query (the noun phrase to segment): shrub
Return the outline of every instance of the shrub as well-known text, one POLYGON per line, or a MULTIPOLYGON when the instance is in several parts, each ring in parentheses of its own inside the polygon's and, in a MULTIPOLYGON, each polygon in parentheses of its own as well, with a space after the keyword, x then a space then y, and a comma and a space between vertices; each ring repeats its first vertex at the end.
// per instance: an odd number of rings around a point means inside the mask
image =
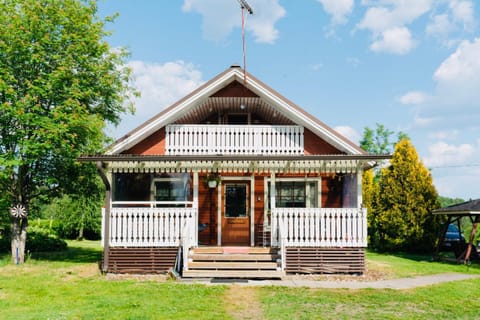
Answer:
POLYGON ((55 227, 59 228, 58 227, 58 223, 55 222, 55 220, 44 220, 38 219, 31 222, 29 226, 26 246, 26 250, 33 252, 58 251, 65 250, 67 246, 66 242, 58 237, 55 227))

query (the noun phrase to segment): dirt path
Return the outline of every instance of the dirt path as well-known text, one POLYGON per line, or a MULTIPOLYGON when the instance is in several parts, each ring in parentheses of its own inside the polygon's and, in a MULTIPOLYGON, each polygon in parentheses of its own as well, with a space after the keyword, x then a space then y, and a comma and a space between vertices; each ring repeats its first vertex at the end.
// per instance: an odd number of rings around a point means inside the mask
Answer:
POLYGON ((235 284, 228 287, 224 297, 224 301, 227 313, 234 319, 238 320, 257 319, 263 319, 263 312, 256 288, 248 286, 240 286, 235 284))

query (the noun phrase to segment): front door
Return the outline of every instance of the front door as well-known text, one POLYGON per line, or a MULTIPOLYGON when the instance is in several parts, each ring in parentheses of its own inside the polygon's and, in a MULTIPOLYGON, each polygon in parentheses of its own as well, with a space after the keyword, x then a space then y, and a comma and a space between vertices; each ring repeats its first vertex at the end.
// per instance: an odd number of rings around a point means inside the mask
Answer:
POLYGON ((250 199, 249 183, 245 182, 227 182, 222 185, 222 245, 227 245, 248 246, 250 243, 250 199))

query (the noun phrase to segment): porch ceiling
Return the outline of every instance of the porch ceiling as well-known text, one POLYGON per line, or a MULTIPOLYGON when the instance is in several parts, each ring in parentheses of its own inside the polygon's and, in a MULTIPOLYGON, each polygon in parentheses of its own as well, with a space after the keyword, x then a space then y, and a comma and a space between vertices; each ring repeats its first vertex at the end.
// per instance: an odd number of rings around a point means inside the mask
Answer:
POLYGON ((236 172, 267 173, 271 172, 280 173, 354 173, 376 165, 378 161, 389 158, 384 155, 339 155, 293 156, 243 156, 239 157, 227 156, 151 156, 125 155, 100 155, 98 156, 87 156, 79 158, 80 161, 94 161, 104 163, 114 172, 188 172, 192 171, 201 172, 236 172))
POLYGON ((275 108, 259 97, 210 97, 205 100, 193 108, 192 107, 192 112, 183 113, 174 123, 179 124, 195 124, 200 123, 209 117, 213 113, 223 114, 226 113, 255 113, 259 115, 264 119, 268 119, 278 125, 294 125, 295 123, 289 118, 282 114, 275 108))

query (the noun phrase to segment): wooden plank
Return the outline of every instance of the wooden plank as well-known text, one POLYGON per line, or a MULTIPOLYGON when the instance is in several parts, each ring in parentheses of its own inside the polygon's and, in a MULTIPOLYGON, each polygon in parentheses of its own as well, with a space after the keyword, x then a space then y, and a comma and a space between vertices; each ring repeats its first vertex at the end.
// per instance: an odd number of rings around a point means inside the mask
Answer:
POLYGON ((184 269, 182 276, 188 278, 260 278, 264 279, 281 278, 285 275, 283 271, 270 271, 238 270, 191 270, 185 271, 184 269))
POLYGON ((329 274, 342 273, 363 273, 365 270, 365 253, 363 248, 326 248, 304 247, 287 247, 286 258, 285 264, 287 273, 329 274))
POLYGON ((219 255, 211 254, 192 254, 188 256, 193 260, 206 261, 272 261, 276 260, 279 256, 277 255, 267 254, 261 255, 263 254, 223 254, 219 255))
POLYGON ((210 262, 212 261, 204 262, 193 261, 189 263, 189 269, 238 269, 236 270, 250 269, 254 270, 267 269, 275 270, 278 268, 278 264, 275 262, 250 262, 252 261, 244 262, 210 262))
POLYGON ((117 273, 164 273, 174 266, 176 258, 179 249, 175 247, 159 248, 149 248, 141 247, 139 248, 113 248, 110 251, 108 267, 108 272, 117 273))

